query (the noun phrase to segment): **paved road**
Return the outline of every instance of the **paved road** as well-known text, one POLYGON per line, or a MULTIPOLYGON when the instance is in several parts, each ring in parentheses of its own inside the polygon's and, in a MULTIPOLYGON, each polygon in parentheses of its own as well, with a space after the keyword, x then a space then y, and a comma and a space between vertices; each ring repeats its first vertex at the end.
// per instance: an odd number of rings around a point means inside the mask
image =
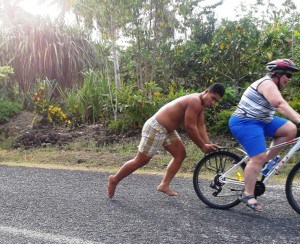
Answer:
POLYGON ((107 173, 83 171, 61 170, 0 166, 1 193, 0 204, 0 243, 30 243, 34 244, 65 243, 71 244, 82 243, 188 243, 300 243, 300 216, 290 208, 285 198, 283 188, 273 187, 269 189, 268 194, 261 197, 262 204, 266 205, 264 213, 257 213, 241 205, 227 211, 216 210, 208 208, 198 200, 192 186, 192 179, 175 177, 173 184, 174 189, 181 194, 177 197, 169 197, 156 191, 156 186, 161 179, 161 175, 145 175, 135 174, 125 179, 117 189, 115 198, 111 200, 106 198, 107 173))

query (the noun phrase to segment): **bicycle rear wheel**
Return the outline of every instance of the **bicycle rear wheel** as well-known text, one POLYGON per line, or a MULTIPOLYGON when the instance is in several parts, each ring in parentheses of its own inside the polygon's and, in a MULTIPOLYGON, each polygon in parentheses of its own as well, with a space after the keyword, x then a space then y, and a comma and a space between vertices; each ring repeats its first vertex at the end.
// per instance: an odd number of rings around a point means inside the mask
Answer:
POLYGON ((219 181, 219 177, 225 172, 231 168, 242 159, 235 154, 228 151, 217 151, 207 155, 198 162, 195 169, 193 176, 193 183, 195 191, 200 200, 208 206, 213 208, 220 209, 228 209, 235 206, 240 203, 238 198, 240 195, 244 187, 243 176, 244 169, 245 167, 245 163, 242 164, 233 172, 225 179, 225 183, 219 181))
POLYGON ((286 195, 287 199, 292 208, 299 214, 300 214, 300 163, 299 163, 295 165, 290 172, 287 177, 286 186, 285 185, 286 195))

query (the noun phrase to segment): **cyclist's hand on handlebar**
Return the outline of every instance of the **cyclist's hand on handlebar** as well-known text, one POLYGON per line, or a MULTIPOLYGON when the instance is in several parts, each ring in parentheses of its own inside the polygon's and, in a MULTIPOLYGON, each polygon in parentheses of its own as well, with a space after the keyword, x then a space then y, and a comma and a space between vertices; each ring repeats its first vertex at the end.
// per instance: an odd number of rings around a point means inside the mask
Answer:
POLYGON ((201 149, 204 153, 208 153, 214 151, 220 147, 216 144, 204 144, 204 145, 201 149))

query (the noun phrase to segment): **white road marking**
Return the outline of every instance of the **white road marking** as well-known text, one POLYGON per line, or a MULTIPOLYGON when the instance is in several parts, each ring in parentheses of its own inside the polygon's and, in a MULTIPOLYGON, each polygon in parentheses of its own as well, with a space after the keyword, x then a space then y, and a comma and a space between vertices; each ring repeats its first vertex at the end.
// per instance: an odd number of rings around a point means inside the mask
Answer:
POLYGON ((104 244, 102 243, 89 241, 77 238, 70 237, 62 235, 52 234, 48 233, 40 232, 24 229, 15 228, 15 227, 0 226, 0 233, 10 234, 15 235, 23 236, 28 238, 39 239, 58 243, 71 244, 104 244))

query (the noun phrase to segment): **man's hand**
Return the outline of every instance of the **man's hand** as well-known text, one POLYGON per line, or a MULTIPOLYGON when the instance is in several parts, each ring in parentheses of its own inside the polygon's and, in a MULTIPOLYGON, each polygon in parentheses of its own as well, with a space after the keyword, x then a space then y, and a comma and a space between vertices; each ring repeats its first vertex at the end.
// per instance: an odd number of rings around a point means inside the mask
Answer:
POLYGON ((216 144, 204 144, 204 145, 201 149, 204 153, 208 153, 214 151, 220 147, 216 144))

